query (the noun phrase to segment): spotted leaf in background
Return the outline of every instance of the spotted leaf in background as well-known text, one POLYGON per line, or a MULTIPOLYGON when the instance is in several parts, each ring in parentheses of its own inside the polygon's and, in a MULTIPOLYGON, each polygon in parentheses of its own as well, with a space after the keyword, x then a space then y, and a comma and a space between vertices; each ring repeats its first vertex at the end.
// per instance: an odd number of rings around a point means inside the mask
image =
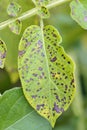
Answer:
POLYGON ((87 1, 85 1, 85 4, 84 4, 78 0, 79 1, 73 0, 70 5, 71 9, 71 16, 82 28, 87 29, 87 1))
POLYGON ((9 25, 10 30, 14 33, 16 34, 20 34, 22 26, 22 22, 20 20, 16 20, 16 21, 10 24, 9 25))
POLYGON ((0 39, 0 68, 3 68, 4 66, 4 64, 6 56, 6 51, 7 51, 5 43, 0 39))
POLYGON ((21 11, 22 10, 20 5, 15 2, 12 2, 8 5, 7 10, 8 15, 12 16, 13 17, 19 16, 18 15, 21 11))
POLYGON ((50 14, 48 10, 45 6, 40 6, 42 7, 38 8, 38 12, 37 13, 43 18, 49 18, 50 16, 50 14))
POLYGON ((74 64, 70 57, 66 54, 64 50, 59 44, 62 40, 60 35, 54 27, 49 25, 45 27, 44 27, 43 31, 39 26, 33 25, 26 29, 21 39, 19 46, 19 47, 18 68, 24 94, 26 98, 31 105, 39 114, 47 119, 51 123, 52 127, 54 127, 56 120, 69 106, 73 98, 75 92, 74 75, 74 64))
POLYGON ((45 18, 49 18, 50 16, 49 10, 44 6, 46 5, 50 2, 46 1, 42 1, 32 0, 37 7, 38 11, 37 12, 38 15, 40 15, 40 17, 45 18))

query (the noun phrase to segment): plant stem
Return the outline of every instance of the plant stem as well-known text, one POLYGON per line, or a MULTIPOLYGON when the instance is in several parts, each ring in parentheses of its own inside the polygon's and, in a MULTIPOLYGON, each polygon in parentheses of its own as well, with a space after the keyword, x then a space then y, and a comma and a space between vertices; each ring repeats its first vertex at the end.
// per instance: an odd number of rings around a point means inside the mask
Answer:
POLYGON ((40 26, 43 31, 43 29, 44 25, 43 20, 41 17, 40 22, 40 26))
MULTIPOLYGON (((26 19, 37 14, 37 8, 33 8, 33 9, 27 11, 19 16, 18 18, 14 19, 9 19, 5 21, 0 23, 0 30, 1 30, 5 27, 9 25, 9 24, 13 22, 17 19, 22 20, 26 19)), ((52 2, 46 6, 49 10, 50 9, 54 7, 64 3, 67 2, 72 1, 70 0, 59 0, 52 2)))
POLYGON ((52 2, 46 6, 49 10, 50 9, 57 6, 70 1, 72 0, 57 0, 53 2, 52 2))
POLYGON ((30 17, 35 15, 37 13, 37 9, 35 8, 34 8, 30 10, 25 12, 26 13, 20 14, 22 15, 17 18, 13 19, 14 18, 10 19, 9 19, 1 23, 0 24, 0 30, 7 26, 11 23, 18 19, 21 20, 23 20, 30 17))

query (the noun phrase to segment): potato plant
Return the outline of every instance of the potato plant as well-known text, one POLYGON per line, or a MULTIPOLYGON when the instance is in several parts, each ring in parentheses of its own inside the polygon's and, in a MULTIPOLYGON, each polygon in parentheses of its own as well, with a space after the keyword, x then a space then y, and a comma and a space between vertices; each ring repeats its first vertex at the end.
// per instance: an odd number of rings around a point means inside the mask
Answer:
MULTIPOLYGON (((18 87, 7 91, 2 95, 0 97, 0 129, 3 130, 17 130, 15 129, 22 130, 50 130, 55 129, 55 124, 58 117, 67 110, 71 103, 74 97, 76 89, 75 76, 75 64, 71 57, 67 54, 61 44, 63 40, 61 35, 59 31, 52 25, 45 25, 45 19, 49 19, 51 15, 49 10, 67 2, 70 2, 71 16, 83 29, 87 29, 87 1, 84 2, 81 0, 32 0, 32 2, 36 7, 22 14, 21 13, 22 7, 18 3, 13 1, 8 4, 7 9, 7 13, 11 18, 8 20, 0 23, 0 30, 1 30, 8 26, 11 31, 16 35, 20 35, 22 27, 22 20, 29 18, 35 15, 38 15, 39 24, 33 24, 27 27, 23 33, 19 43, 18 52, 18 71, 21 83, 22 88, 18 87)), ((6 56, 8 50, 5 43, 1 37, 0 40, 0 68, 4 68, 6 56)))

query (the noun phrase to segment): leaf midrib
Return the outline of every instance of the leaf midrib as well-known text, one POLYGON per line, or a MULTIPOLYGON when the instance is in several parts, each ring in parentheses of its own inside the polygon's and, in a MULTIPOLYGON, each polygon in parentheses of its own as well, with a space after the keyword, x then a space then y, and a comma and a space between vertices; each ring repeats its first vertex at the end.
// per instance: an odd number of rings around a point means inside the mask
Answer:
MULTIPOLYGON (((50 91, 50 81, 51 81, 51 78, 50 78, 50 69, 49 69, 48 58, 47 58, 46 49, 45 49, 45 40, 44 39, 43 27, 41 28, 41 34, 42 34, 42 43, 43 43, 44 54, 45 53, 46 66, 47 66, 47 70, 48 72, 47 73, 48 73, 48 78, 49 78, 48 84, 49 83, 48 87, 49 86, 49 91, 50 91)), ((52 103, 51 103, 51 100, 50 101, 48 100, 49 101, 50 109, 53 106, 51 105, 52 103)), ((51 110, 49 110, 50 112, 51 117, 53 117, 52 111, 51 110)), ((49 92, 50 96, 51 97, 51 92, 49 92)), ((51 123, 52 123, 52 120, 51 120, 51 123)), ((51 98, 50 99, 51 99, 51 98)), ((51 118, 50 118, 51 119, 51 118)))

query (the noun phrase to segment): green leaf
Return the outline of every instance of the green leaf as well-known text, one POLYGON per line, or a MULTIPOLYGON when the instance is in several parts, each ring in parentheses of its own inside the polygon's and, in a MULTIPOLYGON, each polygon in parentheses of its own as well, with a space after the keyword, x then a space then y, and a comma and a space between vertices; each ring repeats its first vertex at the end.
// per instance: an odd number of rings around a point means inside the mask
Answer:
MULTIPOLYGON (((71 16, 82 28, 87 29, 87 6, 84 6, 84 4, 83 4, 78 0, 79 1, 73 0, 70 5, 71 9, 71 16)), ((87 1, 85 1, 86 5, 87 5, 87 1)))
POLYGON ((7 10, 8 15, 12 16, 13 17, 19 16, 18 15, 21 11, 22 10, 20 5, 15 2, 12 2, 8 5, 7 10))
POLYGON ((46 0, 42 1, 44 0, 40 1, 36 0, 32 0, 38 9, 38 10, 37 14, 41 16, 39 17, 45 18, 49 18, 50 16, 49 10, 46 8, 46 6, 49 2, 47 0, 45 1, 46 0))
POLYGON ((43 28, 45 29, 43 30, 38 26, 33 25, 33 26, 28 27, 25 31, 19 45, 19 50, 18 65, 19 73, 23 89, 24 94, 26 98, 33 108, 41 115, 47 119, 51 124, 53 128, 56 121, 56 120, 69 106, 73 98, 75 92, 74 75, 74 64, 70 57, 66 54, 64 50, 59 44, 62 40, 60 35, 54 27, 49 25, 43 28))
POLYGON ((10 24, 9 25, 10 30, 14 33, 18 35, 20 34, 22 26, 22 22, 20 20, 16 20, 16 21, 10 24))
POLYGON ((52 130, 52 129, 49 123, 43 118, 36 113, 27 102, 24 97, 22 92, 21 88, 16 88, 12 89, 6 92, 1 96, 0 97, 0 130, 38 130, 36 129, 41 130, 52 130))
POLYGON ((45 6, 42 6, 38 8, 38 12, 37 13, 41 16, 39 17, 45 18, 49 18, 50 16, 50 14, 48 10, 45 6))
POLYGON ((0 68, 4 68, 4 66, 6 55, 7 49, 5 44, 4 41, 3 42, 0 38, 0 68))

